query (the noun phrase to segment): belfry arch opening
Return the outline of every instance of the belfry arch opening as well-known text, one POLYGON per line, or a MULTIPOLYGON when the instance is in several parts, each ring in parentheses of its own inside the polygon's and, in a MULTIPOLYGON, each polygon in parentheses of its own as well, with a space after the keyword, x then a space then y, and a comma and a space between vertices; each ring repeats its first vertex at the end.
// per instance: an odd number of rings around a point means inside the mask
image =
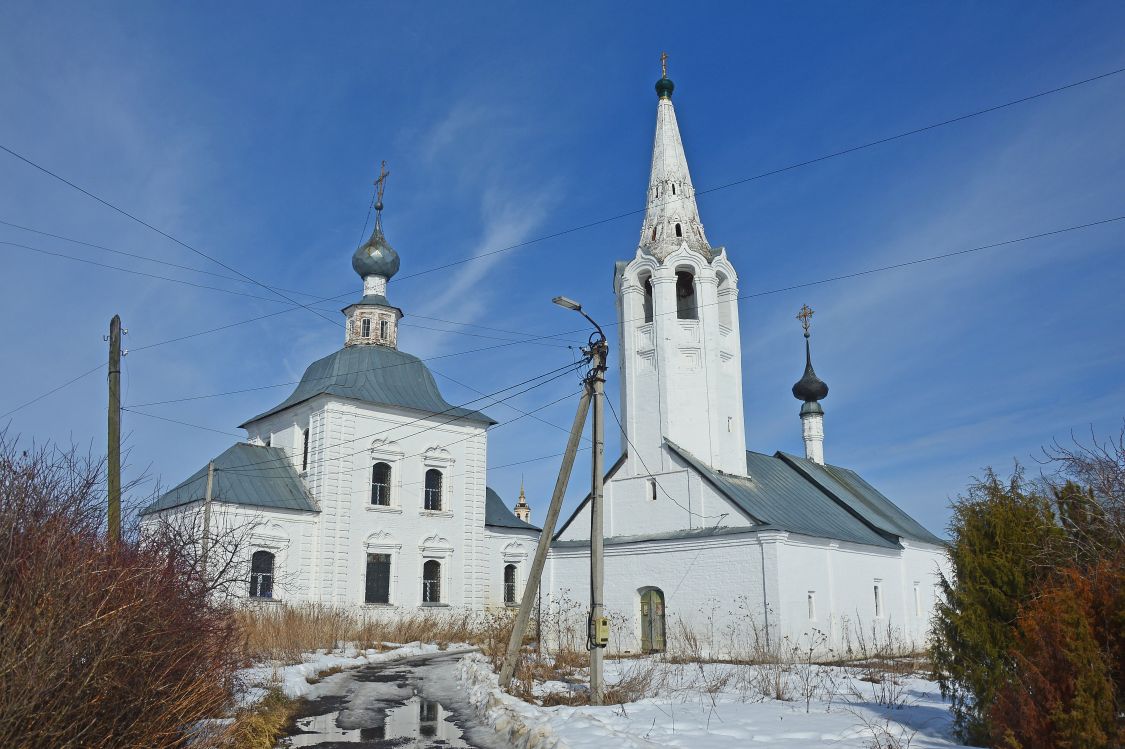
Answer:
POLYGON ((652 280, 650 274, 641 278, 641 284, 643 289, 642 312, 644 324, 653 322, 653 293, 652 280))
POLYGON ((676 272, 677 319, 698 320, 698 306, 694 275, 689 270, 681 269, 676 272))

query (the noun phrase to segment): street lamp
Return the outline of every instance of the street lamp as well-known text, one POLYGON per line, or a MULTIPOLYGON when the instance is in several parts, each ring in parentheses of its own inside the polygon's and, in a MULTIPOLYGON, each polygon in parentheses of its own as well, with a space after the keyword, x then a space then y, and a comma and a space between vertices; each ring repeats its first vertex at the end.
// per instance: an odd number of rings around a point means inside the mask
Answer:
POLYGON ((603 658, 609 635, 608 621, 604 614, 603 486, 604 422, 603 412, 605 375, 608 347, 603 330, 582 308, 581 304, 564 296, 557 296, 552 300, 556 305, 579 313, 595 327, 597 333, 591 334, 589 345, 584 351, 591 359, 591 369, 585 380, 588 392, 592 393, 593 417, 592 423, 593 441, 590 548, 591 552, 591 601, 588 628, 587 646, 590 652, 590 691, 592 704, 601 705, 603 701, 603 658))

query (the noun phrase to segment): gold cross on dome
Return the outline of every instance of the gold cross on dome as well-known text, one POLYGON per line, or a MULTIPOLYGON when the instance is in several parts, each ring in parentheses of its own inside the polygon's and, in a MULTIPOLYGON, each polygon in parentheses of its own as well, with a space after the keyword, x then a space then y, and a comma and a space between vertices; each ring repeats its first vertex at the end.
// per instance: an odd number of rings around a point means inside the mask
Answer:
POLYGON ((668 54, 664 51, 662 51, 661 56, 662 73, 662 77, 667 78, 667 64, 668 54))
POLYGON ((796 317, 796 318, 801 321, 806 337, 808 334, 811 319, 814 314, 814 310, 812 309, 807 305, 803 305, 796 317))

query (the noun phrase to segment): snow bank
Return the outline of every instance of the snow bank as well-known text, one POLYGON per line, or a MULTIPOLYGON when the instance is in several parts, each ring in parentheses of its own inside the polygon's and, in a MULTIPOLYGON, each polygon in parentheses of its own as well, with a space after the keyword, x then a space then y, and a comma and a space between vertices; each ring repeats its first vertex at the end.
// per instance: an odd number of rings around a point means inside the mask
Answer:
POLYGON ((322 651, 305 655, 302 662, 297 664, 267 663, 240 670, 237 675, 243 687, 239 701, 242 706, 251 705, 261 700, 270 688, 279 688, 287 697, 296 698, 305 695, 311 687, 309 678, 335 668, 352 668, 369 664, 394 662, 420 655, 439 652, 441 648, 434 644, 417 642, 399 646, 392 650, 382 652, 372 649, 359 651, 352 647, 330 653, 322 651))
POLYGON ((660 745, 616 729, 610 723, 586 709, 565 707, 543 708, 529 704, 500 690, 497 676, 483 655, 475 653, 462 658, 459 664, 459 676, 465 684, 469 700, 484 722, 506 739, 516 749, 571 749, 578 746, 604 746, 605 740, 611 740, 616 749, 641 749, 660 745), (555 725, 560 722, 566 722, 568 735, 579 739, 574 743, 563 739, 555 725))
MULTIPOLYGON (((538 707, 500 691, 496 674, 482 655, 476 654, 461 659, 457 670, 471 704, 482 720, 518 749, 603 749, 608 745, 618 749, 640 749, 644 747, 681 747, 685 749, 726 749, 731 746, 764 746, 806 749, 828 745, 841 749, 862 749, 876 743, 918 749, 958 747, 951 734, 951 716, 934 683, 918 678, 902 677, 903 705, 892 709, 875 703, 862 691, 871 685, 860 683, 828 702, 813 699, 807 711, 804 701, 775 700, 726 688, 710 691, 675 680, 699 667, 657 663, 663 685, 655 696, 625 705, 538 707)), ((606 661, 606 679, 611 684, 621 679, 636 662, 606 661)), ((714 677, 737 667, 710 663, 705 669, 709 682, 714 677)))

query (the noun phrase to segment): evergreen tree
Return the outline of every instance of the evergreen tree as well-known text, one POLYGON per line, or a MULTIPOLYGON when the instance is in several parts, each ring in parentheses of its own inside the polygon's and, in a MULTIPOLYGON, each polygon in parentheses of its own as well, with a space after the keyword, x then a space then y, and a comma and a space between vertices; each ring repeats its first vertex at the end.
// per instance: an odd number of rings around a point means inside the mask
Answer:
POLYGON ((951 541, 948 551, 952 568, 949 579, 942 575, 939 584, 943 594, 933 618, 934 663, 943 694, 950 697, 956 726, 968 742, 985 743, 990 737, 989 709, 1015 669, 1011 653, 1016 644, 1015 625, 1022 604, 1030 599, 1050 565, 1043 565, 1063 534, 1052 513, 1050 501, 1025 482, 1021 468, 1017 465, 1010 479, 1005 483, 990 469, 954 503, 949 529, 951 541))

